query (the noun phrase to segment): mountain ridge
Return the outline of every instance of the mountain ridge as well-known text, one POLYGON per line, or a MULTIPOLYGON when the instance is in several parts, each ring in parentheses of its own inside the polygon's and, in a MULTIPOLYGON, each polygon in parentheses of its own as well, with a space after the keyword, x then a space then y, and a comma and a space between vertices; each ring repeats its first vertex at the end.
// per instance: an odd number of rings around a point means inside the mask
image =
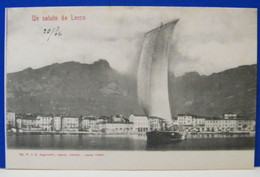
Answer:
MULTIPOLYGON (((17 72, 7 74, 7 109, 17 112, 48 113, 68 113, 76 115, 86 114, 93 115, 108 115, 117 114, 130 115, 131 113, 140 114, 144 114, 138 103, 136 78, 132 76, 120 73, 113 69, 106 60, 101 59, 91 64, 84 64, 77 62, 56 63, 40 68, 34 69, 30 68, 17 72)), ((176 77, 173 74, 169 76, 169 84, 172 86, 169 88, 170 96, 171 108, 174 115, 187 112, 207 116, 219 116, 226 112, 234 112, 245 116, 249 118, 255 117, 256 79, 256 64, 251 65, 245 65, 230 69, 217 73, 213 73, 207 76, 194 72, 185 73, 184 75, 176 77)))

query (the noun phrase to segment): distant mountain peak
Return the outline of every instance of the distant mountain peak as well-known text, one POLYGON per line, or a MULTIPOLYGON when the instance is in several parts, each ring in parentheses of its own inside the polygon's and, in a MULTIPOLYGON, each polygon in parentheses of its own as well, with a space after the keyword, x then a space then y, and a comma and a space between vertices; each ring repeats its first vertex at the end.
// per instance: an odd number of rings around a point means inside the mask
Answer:
POLYGON ((93 65, 100 65, 101 66, 110 68, 110 65, 108 61, 104 59, 99 59, 99 60, 94 62, 93 65))
MULTIPOLYGON (((66 61, 68 62, 60 63, 61 64, 82 64, 80 62, 74 61, 66 61)), ((54 66, 55 64, 55 63, 53 64, 54 66)), ((57 64, 58 63, 56 63, 56 64, 57 64)))
POLYGON ((22 71, 29 72, 33 71, 34 70, 30 67, 27 68, 22 71))

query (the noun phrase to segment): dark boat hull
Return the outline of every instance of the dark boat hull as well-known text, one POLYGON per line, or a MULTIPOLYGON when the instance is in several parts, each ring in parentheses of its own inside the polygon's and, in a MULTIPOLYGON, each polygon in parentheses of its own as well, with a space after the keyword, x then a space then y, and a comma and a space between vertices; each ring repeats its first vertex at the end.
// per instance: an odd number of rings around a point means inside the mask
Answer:
POLYGON ((146 133, 147 137, 147 143, 150 144, 156 144, 167 143, 183 140, 184 138, 184 137, 180 132, 172 131, 151 131, 146 133))

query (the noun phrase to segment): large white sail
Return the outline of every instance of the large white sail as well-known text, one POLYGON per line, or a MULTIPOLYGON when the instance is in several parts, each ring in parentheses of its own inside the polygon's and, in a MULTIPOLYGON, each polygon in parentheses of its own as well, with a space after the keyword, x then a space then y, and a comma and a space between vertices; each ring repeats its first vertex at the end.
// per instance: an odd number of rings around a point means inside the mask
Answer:
POLYGON ((168 81, 168 65, 170 44, 172 39, 172 35, 174 27, 178 20, 168 23, 157 28, 147 33, 146 33, 140 57, 138 72, 138 96, 140 104, 143 108, 148 117, 153 116, 159 117, 164 119, 170 122, 172 121, 171 117, 171 113, 169 100, 168 81))

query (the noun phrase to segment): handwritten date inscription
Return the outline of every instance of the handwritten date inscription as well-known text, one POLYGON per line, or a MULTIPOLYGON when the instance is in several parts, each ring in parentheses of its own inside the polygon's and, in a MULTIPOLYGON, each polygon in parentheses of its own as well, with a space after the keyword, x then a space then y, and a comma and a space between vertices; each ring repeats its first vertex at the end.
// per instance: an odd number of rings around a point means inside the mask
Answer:
POLYGON ((48 42, 51 38, 52 37, 62 36, 62 31, 61 33, 60 28, 58 25, 57 27, 51 28, 45 28, 43 31, 43 33, 47 36, 47 40, 48 42))

